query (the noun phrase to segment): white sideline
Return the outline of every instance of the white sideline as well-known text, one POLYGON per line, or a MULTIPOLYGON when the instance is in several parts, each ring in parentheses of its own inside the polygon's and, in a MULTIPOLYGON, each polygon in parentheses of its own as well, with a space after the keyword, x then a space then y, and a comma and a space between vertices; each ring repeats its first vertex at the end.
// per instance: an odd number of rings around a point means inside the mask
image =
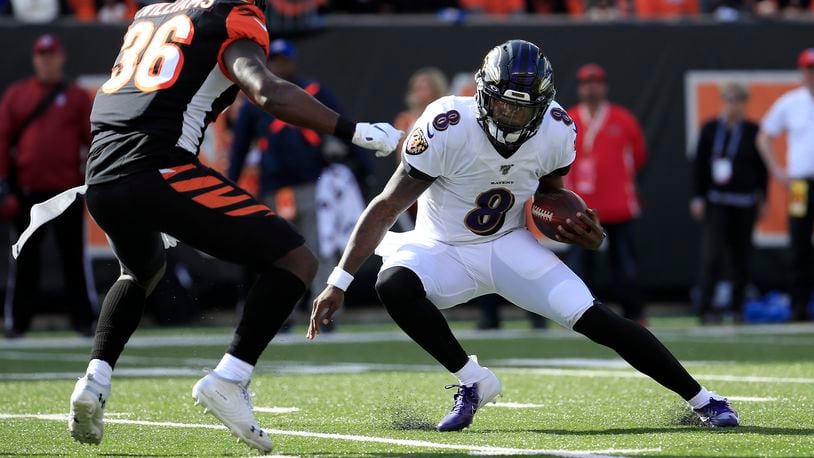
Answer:
MULTIPOLYGON (((684 329, 658 328, 654 329, 655 334, 664 341, 717 342, 726 342, 726 339, 737 338, 738 343, 759 343, 767 345, 789 345, 793 346, 814 345, 814 338, 809 338, 808 334, 814 334, 814 324, 796 324, 741 326, 715 326, 684 329), (778 336, 799 337, 789 341, 781 340, 778 336)), ((308 342, 303 335, 290 333, 276 336, 273 345, 311 345, 410 341, 409 337, 402 333, 395 331, 337 333, 322 335, 316 341, 308 342)), ((547 340, 581 340, 586 338, 580 334, 563 329, 556 328, 540 331, 511 329, 499 330, 460 330, 454 332, 460 340, 509 340, 525 338, 547 340)), ((232 339, 232 334, 219 334, 168 336, 135 336, 128 341, 128 348, 145 348, 171 346, 182 347, 211 346, 219 346, 227 344, 232 339)), ((0 340, 0 349, 90 348, 93 339, 78 337, 50 337, 25 339, 0 340)))
MULTIPOLYGON (((628 369, 631 367, 628 363, 621 359, 578 358, 509 358, 505 359, 489 360, 490 366, 543 367, 565 367, 588 368, 619 369, 628 369)), ((693 360, 688 360, 680 362, 685 366, 696 366, 713 365, 718 366, 735 364, 735 361, 693 360)), ((0 359, 2 359, 5 352, 0 351, 0 359)))
POLYGON ((533 408, 539 408, 546 407, 542 404, 523 403, 505 402, 497 402, 492 404, 488 404, 484 407, 493 408, 491 407, 506 408, 518 409, 533 408))
MULTIPOLYGON (((656 453, 661 452, 662 448, 636 449, 617 449, 613 448, 600 450, 565 450, 527 449, 504 447, 441 443, 420 440, 404 439, 396 439, 383 437, 358 435, 272 429, 265 429, 271 435, 306 437, 357 442, 377 443, 397 445, 412 447, 466 451, 489 454, 519 454, 561 456, 569 457, 574 456, 595 458, 600 456, 612 454, 627 454, 656 453)), ((213 424, 204 424, 118 419, 106 419, 104 423, 113 424, 123 424, 177 428, 192 428, 225 430, 225 426, 213 424)), ((0 419, 32 419, 54 421, 66 421, 68 417, 64 414, 6 414, 0 413, 0 419)))
MULTIPOLYGON (((335 363, 310 365, 302 364, 275 364, 263 369, 258 373, 267 374, 306 375, 311 374, 355 374, 379 371, 438 371, 438 367, 429 365, 346 363, 335 363)), ((491 366, 497 373, 508 373, 562 377, 648 378, 643 374, 630 370, 561 369, 555 368, 531 368, 499 367, 491 366)), ((200 376, 202 372, 199 368, 185 367, 146 367, 142 368, 120 368, 115 371, 115 376, 134 377, 155 377, 200 376)), ((697 378, 702 380, 750 383, 794 383, 809 384, 814 383, 814 378, 754 376, 718 374, 696 374, 697 378)), ((0 381, 55 380, 76 379, 80 374, 76 371, 70 372, 0 373, 0 381)))
MULTIPOLYGON (((495 371, 513 373, 546 375, 551 376, 603 377, 630 378, 647 378, 649 377, 638 372, 628 371, 565 369, 543 368, 522 369, 516 368, 493 368, 495 371)), ((695 378, 714 381, 742 382, 749 383, 794 383, 809 384, 814 383, 814 378, 807 378, 755 376, 711 374, 694 374, 695 378)))

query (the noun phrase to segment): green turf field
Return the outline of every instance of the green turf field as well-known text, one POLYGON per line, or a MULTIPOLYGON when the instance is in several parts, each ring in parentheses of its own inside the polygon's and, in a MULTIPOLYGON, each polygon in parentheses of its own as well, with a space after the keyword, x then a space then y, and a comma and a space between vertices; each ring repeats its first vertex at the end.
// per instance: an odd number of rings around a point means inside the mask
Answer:
MULTIPOLYGON (((637 374, 611 353, 572 333, 557 329, 534 333, 518 326, 490 334, 463 330, 468 324, 457 325, 467 350, 479 355, 481 363, 493 368, 504 384, 504 394, 497 405, 482 408, 472 428, 461 433, 435 433, 432 428, 451 406, 453 392, 443 388, 455 380, 391 326, 345 326, 340 333, 307 344, 300 328, 269 349, 260 363, 252 385, 259 422, 273 435, 276 455, 296 455, 451 456, 537 454, 560 456, 814 456, 814 326, 694 328, 679 319, 656 322, 653 329, 707 387, 734 398, 744 426, 726 431, 694 426, 688 409, 678 397, 637 374)), ((17 341, 0 341, 0 455, 56 455, 197 456, 254 454, 245 445, 237 444, 212 416, 204 416, 191 403, 190 390, 202 367, 214 366, 229 338, 226 328, 139 330, 120 361, 107 408, 105 437, 100 447, 83 446, 70 440, 65 417, 74 381, 85 367, 89 341, 69 336, 40 335, 17 341)))

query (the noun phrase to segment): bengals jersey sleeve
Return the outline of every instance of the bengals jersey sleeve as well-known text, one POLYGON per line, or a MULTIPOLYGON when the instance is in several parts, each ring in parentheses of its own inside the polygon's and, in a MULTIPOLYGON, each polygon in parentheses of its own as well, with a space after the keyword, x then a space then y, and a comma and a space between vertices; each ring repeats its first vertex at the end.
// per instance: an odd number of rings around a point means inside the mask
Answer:
POLYGON ((233 78, 227 69, 223 61, 223 54, 230 44, 239 40, 249 40, 255 42, 263 49, 265 54, 268 55, 270 43, 268 31, 265 24, 265 16, 261 10, 255 6, 246 4, 234 7, 229 13, 226 19, 226 27, 227 37, 221 46, 218 55, 218 64, 221 70, 226 77, 233 81, 233 78))
POLYGON ((445 97, 430 104, 416 122, 403 145, 402 155, 409 174, 415 178, 434 179, 448 174, 446 162, 450 159, 447 153, 451 136, 450 128, 459 123, 461 118, 460 113, 453 108, 452 98, 445 97))

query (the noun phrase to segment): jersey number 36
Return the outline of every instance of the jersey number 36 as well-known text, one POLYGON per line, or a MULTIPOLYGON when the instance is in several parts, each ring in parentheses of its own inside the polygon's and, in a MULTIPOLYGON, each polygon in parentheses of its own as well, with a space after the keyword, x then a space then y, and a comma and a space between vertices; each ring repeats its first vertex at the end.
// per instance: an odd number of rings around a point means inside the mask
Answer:
POLYGON ((465 225, 469 230, 478 235, 485 236, 492 235, 499 231, 505 221, 506 214, 513 206, 515 202, 515 197, 507 188, 494 188, 480 194, 476 199, 477 208, 470 211, 465 218, 465 225))
POLYGON ((123 87, 132 79, 136 88, 144 92, 150 92, 169 87, 175 83, 181 71, 184 61, 183 53, 177 44, 190 44, 194 35, 194 25, 187 15, 178 15, 165 22, 156 29, 155 25, 149 20, 134 23, 127 32, 116 64, 112 70, 111 78, 102 87, 102 91, 107 94, 114 93, 123 87))

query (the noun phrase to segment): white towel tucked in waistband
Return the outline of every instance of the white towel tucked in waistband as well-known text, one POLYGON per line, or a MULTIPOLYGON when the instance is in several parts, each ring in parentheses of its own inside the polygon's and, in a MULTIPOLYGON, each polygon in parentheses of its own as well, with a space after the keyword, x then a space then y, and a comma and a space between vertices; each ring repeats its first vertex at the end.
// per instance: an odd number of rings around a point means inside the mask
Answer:
MULTIPOLYGON (((16 243, 12 247, 12 256, 17 259, 23 247, 29 238, 43 225, 54 219, 63 213, 69 206, 75 202, 77 196, 86 194, 87 189, 87 185, 81 185, 67 190, 43 202, 37 204, 32 207, 30 213, 30 223, 20 236, 16 243)), ((176 246, 177 240, 163 233, 161 234, 165 249, 176 246)))

